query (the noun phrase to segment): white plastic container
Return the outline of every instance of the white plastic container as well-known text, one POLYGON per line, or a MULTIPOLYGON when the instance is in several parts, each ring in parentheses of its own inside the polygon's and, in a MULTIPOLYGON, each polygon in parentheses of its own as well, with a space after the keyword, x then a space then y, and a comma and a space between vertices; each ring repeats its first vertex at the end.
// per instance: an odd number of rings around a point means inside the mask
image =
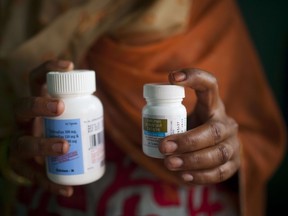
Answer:
POLYGON ((142 114, 142 146, 143 152, 150 157, 159 158, 165 157, 160 152, 158 148, 160 140, 169 135, 186 132, 187 128, 187 112, 185 106, 181 103, 185 95, 184 87, 179 86, 175 85, 157 83, 155 84, 145 84, 143 94, 147 102, 146 106, 143 107, 142 114))
POLYGON ((58 137, 66 139, 70 145, 69 152, 64 155, 46 158, 47 170, 48 178, 53 182, 64 185, 78 185, 87 184, 97 180, 102 177, 105 171, 104 133, 103 108, 101 101, 92 93, 96 91, 95 71, 87 70, 76 70, 69 72, 49 72, 47 75, 47 84, 48 92, 52 97, 59 98, 65 103, 65 110, 60 116, 54 117, 48 117, 44 118, 44 131, 46 137, 58 137))

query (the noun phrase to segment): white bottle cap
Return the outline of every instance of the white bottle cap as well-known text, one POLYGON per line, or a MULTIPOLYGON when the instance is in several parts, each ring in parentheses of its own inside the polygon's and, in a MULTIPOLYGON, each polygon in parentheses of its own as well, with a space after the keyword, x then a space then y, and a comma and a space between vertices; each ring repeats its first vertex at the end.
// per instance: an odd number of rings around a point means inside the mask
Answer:
POLYGON ((144 86, 144 90, 143 92, 144 98, 157 99, 171 99, 184 98, 185 96, 185 92, 184 87, 176 85, 160 83, 153 83, 149 84, 145 84, 144 86))
POLYGON ((80 94, 91 94, 96 91, 96 80, 95 71, 91 70, 74 70, 72 71, 66 72, 62 72, 52 71, 48 73, 46 77, 47 79, 47 83, 48 93, 52 95, 56 95, 61 94, 59 95, 80 94))

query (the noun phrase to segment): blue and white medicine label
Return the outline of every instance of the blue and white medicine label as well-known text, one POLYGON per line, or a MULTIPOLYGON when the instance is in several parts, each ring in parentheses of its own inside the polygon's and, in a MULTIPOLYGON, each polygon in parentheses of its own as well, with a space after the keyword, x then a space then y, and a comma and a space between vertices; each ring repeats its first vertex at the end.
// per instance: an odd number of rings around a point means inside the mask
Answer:
POLYGON ((62 138, 68 141, 70 147, 68 153, 60 156, 53 156, 47 157, 48 172, 59 175, 75 175, 84 173, 84 169, 82 147, 81 128, 80 119, 58 120, 52 119, 48 119, 44 118, 45 130, 45 134, 47 138, 62 138))

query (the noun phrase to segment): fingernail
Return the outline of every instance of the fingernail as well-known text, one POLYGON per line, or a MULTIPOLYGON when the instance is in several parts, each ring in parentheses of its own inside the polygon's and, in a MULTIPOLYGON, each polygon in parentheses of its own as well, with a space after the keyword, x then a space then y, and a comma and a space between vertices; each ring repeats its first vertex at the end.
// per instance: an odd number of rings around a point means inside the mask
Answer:
POLYGON ((58 102, 48 102, 47 106, 48 110, 49 110, 53 113, 57 113, 58 109, 58 102))
POLYGON ((192 181, 193 180, 193 176, 190 174, 186 173, 182 175, 183 180, 186 181, 192 181))
POLYGON ((69 66, 70 68, 71 62, 69 61, 63 60, 59 60, 57 63, 57 64, 60 68, 67 69, 69 66))
POLYGON ((174 152, 177 148, 178 147, 176 143, 171 141, 167 141, 164 145, 164 153, 170 153, 174 152))
POLYGON ((61 143, 56 143, 52 145, 52 150, 57 153, 63 153, 63 144, 61 143))
POLYGON ((181 158, 177 157, 174 157, 170 158, 169 162, 171 167, 173 168, 177 168, 181 166, 182 166, 183 162, 183 160, 181 158))
POLYGON ((184 81, 186 78, 186 74, 180 71, 176 71, 178 72, 173 72, 171 75, 174 81, 179 82, 184 81))

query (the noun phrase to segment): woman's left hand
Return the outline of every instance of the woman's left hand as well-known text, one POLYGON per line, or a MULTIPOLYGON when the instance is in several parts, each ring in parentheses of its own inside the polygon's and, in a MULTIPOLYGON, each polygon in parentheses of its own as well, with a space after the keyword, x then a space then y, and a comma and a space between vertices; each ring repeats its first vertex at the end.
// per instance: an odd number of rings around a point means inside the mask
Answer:
POLYGON ((159 151, 165 155, 164 164, 170 170, 178 173, 183 180, 189 183, 196 184, 209 184, 218 183, 226 180, 236 173, 240 166, 240 141, 238 137, 238 124, 230 117, 226 114, 224 105, 219 95, 218 88, 218 84, 216 78, 210 73, 197 69, 183 69, 169 74, 170 83, 191 88, 195 91, 197 98, 195 109, 192 114, 191 120, 196 126, 184 133, 171 135, 164 138, 159 145, 159 151))

